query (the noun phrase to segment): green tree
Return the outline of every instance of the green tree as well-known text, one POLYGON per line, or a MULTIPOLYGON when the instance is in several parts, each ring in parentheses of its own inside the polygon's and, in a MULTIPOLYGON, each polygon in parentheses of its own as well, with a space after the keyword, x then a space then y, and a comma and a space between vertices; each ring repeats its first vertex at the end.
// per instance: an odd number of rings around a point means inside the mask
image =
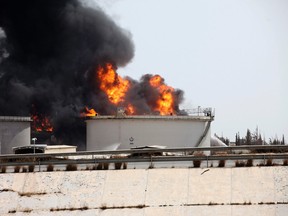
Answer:
POLYGON ((247 129, 247 131, 245 139, 245 144, 247 145, 251 145, 252 143, 252 137, 251 133, 249 129, 247 129))
POLYGON ((235 145, 238 146, 239 144, 238 137, 238 133, 236 133, 235 138, 235 145))
POLYGON ((284 134, 282 136, 281 145, 285 145, 285 141, 284 134))
POLYGON ((236 132, 235 140, 235 144, 236 146, 240 146, 241 144, 241 140, 239 131, 237 134, 236 132))
POLYGON ((257 145, 263 145, 263 142, 261 134, 259 134, 257 142, 257 145))

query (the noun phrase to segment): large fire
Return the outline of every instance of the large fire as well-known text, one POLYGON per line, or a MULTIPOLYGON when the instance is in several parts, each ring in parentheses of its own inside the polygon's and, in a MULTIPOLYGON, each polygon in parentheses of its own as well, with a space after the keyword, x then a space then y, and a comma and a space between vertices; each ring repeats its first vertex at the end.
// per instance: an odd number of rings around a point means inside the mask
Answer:
POLYGON ((175 114, 174 106, 174 102, 173 95, 174 89, 171 87, 164 84, 164 82, 163 78, 159 75, 154 75, 156 76, 151 77, 150 82, 149 80, 150 85, 156 89, 158 90, 159 96, 156 103, 157 105, 154 109, 155 111, 159 111, 160 115, 170 115, 175 114))
MULTIPOLYGON (((148 96, 153 91, 153 99, 146 103, 150 111, 146 112, 140 111, 139 107, 140 106, 136 107, 134 102, 128 100, 127 94, 133 87, 134 83, 129 80, 118 75, 115 69, 112 64, 108 63, 97 67, 96 74, 95 78, 96 78, 95 82, 98 83, 99 90, 103 92, 107 96, 107 100, 116 108, 119 107, 123 107, 127 115, 159 114, 162 115, 176 115, 175 104, 175 89, 169 86, 164 83, 164 79, 159 75, 148 75, 146 81, 145 85, 149 87, 148 96)), ((53 131, 53 127, 48 117, 41 115, 32 115, 33 125, 34 130, 39 132, 44 131, 51 132, 53 131)), ((89 108, 86 106, 80 114, 80 117, 92 117, 98 115, 94 108, 89 108)), ((142 100, 147 100, 147 94, 145 97, 143 96, 142 100)))
MULTIPOLYGON (((105 93, 108 99, 113 105, 126 108, 125 109, 126 114, 131 115, 144 114, 139 112, 132 102, 127 99, 126 95, 133 86, 133 82, 118 75, 115 69, 111 63, 107 63, 103 66, 99 66, 96 71, 96 78, 99 85, 100 90, 105 93)), ((174 100, 173 93, 175 92, 172 87, 168 86, 164 83, 164 79, 159 75, 154 75, 149 78, 149 82, 150 88, 152 88, 154 92, 157 92, 157 95, 154 99, 153 103, 149 103, 150 109, 153 113, 158 113, 161 115, 172 115, 176 113, 175 110, 174 100)), ((85 112, 80 114, 82 116, 93 116, 97 115, 95 109, 88 109, 86 106, 85 112)))
POLYGON ((108 63, 104 66, 106 67, 99 66, 97 70, 97 74, 98 78, 100 81, 100 89, 104 92, 105 92, 110 102, 116 105, 120 104, 119 103, 124 101, 126 92, 127 92, 130 86, 130 85, 129 81, 120 77, 115 71, 112 65, 113 64, 108 63))

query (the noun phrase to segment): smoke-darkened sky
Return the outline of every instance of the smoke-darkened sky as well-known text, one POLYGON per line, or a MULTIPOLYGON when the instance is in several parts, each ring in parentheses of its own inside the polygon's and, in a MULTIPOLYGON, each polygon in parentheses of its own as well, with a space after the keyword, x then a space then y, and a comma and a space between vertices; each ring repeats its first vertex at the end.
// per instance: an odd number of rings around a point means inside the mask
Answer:
MULTIPOLYGON (((54 131, 59 143, 78 144, 78 135, 85 138, 84 121, 79 121, 80 112, 86 106, 91 105, 96 90, 91 80, 95 75, 97 65, 110 62, 117 66, 124 66, 134 57, 134 46, 129 33, 115 24, 113 20, 100 9, 83 6, 78 0, 0 0, 0 25, 2 29, 0 43, 0 115, 20 115, 24 116, 35 115, 42 119, 48 118, 54 127, 54 131)), ((94 106, 103 102, 94 99, 94 106)))

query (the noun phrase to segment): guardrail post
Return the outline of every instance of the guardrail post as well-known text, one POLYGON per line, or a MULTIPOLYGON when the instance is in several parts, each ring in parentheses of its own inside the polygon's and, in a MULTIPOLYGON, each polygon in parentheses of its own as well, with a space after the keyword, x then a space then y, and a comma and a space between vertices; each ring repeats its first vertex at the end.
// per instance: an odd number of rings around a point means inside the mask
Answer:
POLYGON ((152 155, 150 155, 150 164, 149 168, 153 168, 153 166, 152 155))
POLYGON ((40 158, 38 162, 39 168, 39 173, 41 171, 40 168, 40 158))
POLYGON ((206 157, 207 167, 208 169, 208 154, 206 157))
POLYGON ((266 162, 265 159, 265 154, 263 159, 264 159, 263 165, 264 163, 264 167, 266 162))

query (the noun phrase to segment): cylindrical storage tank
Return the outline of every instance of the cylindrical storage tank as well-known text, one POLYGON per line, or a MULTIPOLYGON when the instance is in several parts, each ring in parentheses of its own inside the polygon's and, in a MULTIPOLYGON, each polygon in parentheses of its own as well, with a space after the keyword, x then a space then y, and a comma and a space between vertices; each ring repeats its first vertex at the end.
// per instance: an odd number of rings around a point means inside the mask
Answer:
POLYGON ((0 116, 0 153, 3 154, 12 154, 13 152, 12 148, 14 147, 25 146, 30 145, 30 135, 31 131, 30 126, 31 118, 29 117, 4 116, 3 116, 0 116))
POLYGON ((210 146, 210 124, 214 117, 208 116, 127 116, 123 117, 105 116, 99 116, 87 119, 87 151, 101 150, 105 150, 128 149, 137 147, 161 145, 170 148, 189 147, 206 146, 210 146))

